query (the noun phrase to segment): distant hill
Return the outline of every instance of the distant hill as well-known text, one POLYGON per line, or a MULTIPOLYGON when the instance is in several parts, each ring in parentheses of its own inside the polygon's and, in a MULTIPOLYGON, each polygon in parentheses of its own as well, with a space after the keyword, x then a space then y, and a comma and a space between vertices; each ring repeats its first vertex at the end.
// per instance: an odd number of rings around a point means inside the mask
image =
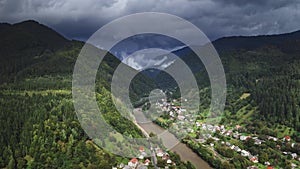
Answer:
MULTIPOLYGON (((300 31, 290 33, 277 35, 255 36, 244 37, 242 36, 222 38, 212 42, 218 52, 225 70, 227 84, 229 93, 228 96, 227 106, 232 107, 228 110, 235 112, 239 110, 235 105, 235 101, 231 102, 232 97, 242 92, 251 93, 251 95, 248 99, 254 106, 258 106, 258 113, 254 114, 253 118, 264 120, 272 124, 283 124, 293 128, 299 130, 300 126, 300 102, 299 98, 300 92, 299 84, 300 70, 300 31)), ((209 86, 209 81, 207 73, 201 61, 188 47, 173 52, 179 56, 190 68, 193 72, 197 80, 200 87, 209 86)), ((164 73, 156 75, 157 79, 169 79, 164 73)), ((174 87, 172 80, 169 80, 170 86, 174 87)))
MULTIPOLYGON (((35 21, 30 20, 14 24, 10 24, 4 23, 0 24, 0 35, 1 39, 0 44, 1 48, 0 49, 0 83, 4 83, 17 82, 30 77, 36 77, 48 75, 71 75, 73 71, 73 67, 75 63, 80 51, 84 44, 84 42, 76 41, 67 39, 50 28, 35 21)), ((107 89, 110 89, 111 78, 117 66, 123 63, 113 55, 108 52, 100 66, 99 72, 100 78, 107 89)), ((131 97, 135 100, 139 100, 139 98, 145 95, 144 90, 141 90, 141 88, 145 89, 150 92, 155 86, 149 78, 139 73, 135 79, 136 83, 131 85, 131 97)), ((135 70, 129 67, 128 66, 128 69, 135 70)))
MULTIPOLYGON (((224 37, 216 40, 212 42, 213 45, 220 55, 221 57, 225 56, 222 54, 237 51, 247 51, 265 47, 270 47, 277 48, 281 50, 286 53, 295 53, 300 52, 300 30, 295 32, 288 33, 284 34, 272 35, 247 36, 240 36, 224 37)), ((187 63, 191 70, 195 73, 200 71, 204 68, 202 63, 195 54, 189 47, 184 47, 178 50, 172 51, 172 53, 178 56, 187 63)))
MULTIPOLYGON (((245 36, 238 36, 226 37, 218 39, 212 42, 212 44, 218 52, 225 67, 227 70, 229 65, 228 66, 227 62, 232 62, 233 57, 230 59, 227 57, 234 53, 244 53, 248 51, 254 51, 269 50, 267 49, 274 50, 278 50, 283 53, 292 55, 300 53, 300 31, 296 31, 290 33, 274 35, 245 36)), ((192 50, 188 47, 184 47, 178 50, 172 51, 172 53, 180 57, 190 68, 192 72, 197 73, 202 72, 204 67, 203 63, 199 59, 192 50)), ((279 58, 283 61, 288 61, 288 58, 283 58, 279 58)), ((261 59, 267 59, 263 58, 256 57, 257 61, 261 59)), ((282 64, 278 57, 274 62, 278 61, 282 64)), ((163 79, 163 77, 159 77, 159 79, 163 79)), ((247 62, 247 59, 242 60, 247 62)), ((269 60, 270 62, 273 60, 269 60)))
POLYGON ((286 45, 293 42, 297 42, 299 46, 300 35, 300 31, 295 31, 297 32, 293 32, 284 34, 270 35, 248 36, 238 36, 226 37, 218 39, 212 42, 216 49, 220 52, 235 50, 239 49, 250 50, 251 50, 265 46, 275 46, 285 51, 286 52, 299 52, 300 50, 298 47, 297 49, 294 43, 293 46, 289 47, 286 45))
POLYGON ((42 52, 45 50, 55 51, 64 47, 68 44, 69 40, 68 40, 50 28, 49 28, 37 22, 29 20, 31 21, 26 21, 19 23, 11 25, 12 24, 0 24, 0 29, 1 43, 0 41, 1 48, 0 52, 1 56, 1 59, 13 59, 14 57, 18 57, 20 51, 27 52, 33 48, 35 49, 35 52, 42 52))
POLYGON ((50 55, 69 46, 73 46, 71 42, 63 37, 53 30, 45 26, 34 21, 26 21, 19 23, 11 25, 12 24, 0 24, 0 34, 1 38, 0 45, 0 60, 1 78, 0 82, 11 81, 19 72, 32 65, 47 60, 46 58, 50 55))

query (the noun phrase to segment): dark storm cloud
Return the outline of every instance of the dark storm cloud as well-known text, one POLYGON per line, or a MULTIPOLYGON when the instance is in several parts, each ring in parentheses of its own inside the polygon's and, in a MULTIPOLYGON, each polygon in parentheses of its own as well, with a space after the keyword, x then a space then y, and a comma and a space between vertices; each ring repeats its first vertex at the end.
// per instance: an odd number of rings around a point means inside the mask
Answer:
POLYGON ((269 34, 289 32, 300 29, 300 1, 296 0, 203 0, 147 0, 143 1, 137 0, 87 0, 83 1, 79 0, 71 0, 67 1, 59 0, 50 0, 46 1, 36 0, 0 0, 0 21, 13 23, 28 19, 33 19, 52 27, 69 38, 86 39, 96 30, 106 23, 121 16, 138 12, 144 12, 148 11, 155 12, 164 12, 174 14, 189 20, 196 25, 202 30, 212 39, 224 36, 237 35, 246 35, 269 34))

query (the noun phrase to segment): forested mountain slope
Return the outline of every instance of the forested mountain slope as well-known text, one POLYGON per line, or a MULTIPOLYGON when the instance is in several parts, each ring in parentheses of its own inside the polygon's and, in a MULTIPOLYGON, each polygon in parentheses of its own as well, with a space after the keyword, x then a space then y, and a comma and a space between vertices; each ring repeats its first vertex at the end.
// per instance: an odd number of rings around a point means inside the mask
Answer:
MULTIPOLYGON (((240 36, 234 37, 225 37, 212 42, 218 52, 225 70, 227 84, 228 88, 227 103, 227 108, 234 114, 239 111, 240 106, 235 106, 234 102, 244 93, 249 93, 250 95, 246 100, 255 107, 258 106, 257 113, 252 114, 254 119, 261 120, 271 125, 283 124, 290 127, 297 131, 300 131, 300 69, 300 31, 290 33, 275 35, 244 37, 240 36)), ((179 50, 173 53, 181 53, 180 57, 185 61, 187 65, 191 66, 200 87, 204 87, 209 86, 209 82, 207 73, 201 61, 187 48, 179 50), (200 65, 201 70, 193 69, 195 65, 200 65)), ((251 123, 251 120, 247 122, 251 123)))
MULTIPOLYGON (((0 45, 0 73, 0 136, 0 168, 111 168, 122 162, 127 163, 128 159, 117 156, 100 148, 93 143, 84 132, 79 123, 76 116, 73 104, 71 91, 72 85, 71 79, 74 65, 77 57, 83 45, 83 42, 73 41, 68 40, 49 28, 34 21, 26 21, 15 25, 5 24, 0 24, 0 34, 1 38, 0 45)), ((121 62, 113 56, 108 53, 98 70, 96 91, 98 100, 102 110, 107 121, 119 132, 131 137, 143 137, 141 131, 130 121, 119 114, 112 103, 110 91, 110 84, 113 73, 115 69, 121 62)), ((151 90, 155 85, 148 81, 146 76, 138 75, 136 78, 138 82, 142 84, 143 88, 151 90)), ((116 140, 112 134, 103 144, 113 144, 112 140, 116 140)), ((133 98, 145 94, 132 91, 133 98)))
MULTIPOLYGON (((260 168, 267 168, 269 164, 275 168, 291 168, 295 166, 299 167, 300 163, 298 158, 293 158, 290 154, 300 154, 300 107, 300 41, 299 32, 278 35, 247 37, 232 37, 222 38, 213 42, 218 52, 224 68, 227 82, 227 95, 225 108, 224 112, 217 117, 210 117, 211 112, 210 107, 211 94, 209 78, 204 66, 199 58, 188 48, 184 48, 174 52, 191 68, 197 80, 200 93, 200 107, 197 116, 197 121, 196 125, 188 127, 193 129, 183 141, 200 156, 211 164, 214 168, 246 168, 250 166, 254 166, 260 168), (209 139, 202 133, 213 131, 209 139), (249 156, 242 153, 238 152, 243 150, 250 153, 249 156), (224 126, 225 130, 219 130, 220 126, 224 126), (257 157, 258 161, 253 161, 253 156, 257 157), (217 122, 210 126, 210 121, 217 122), (242 140, 243 137, 249 137, 249 139, 242 140), (215 126, 216 132, 212 130, 215 126), (213 127, 210 130, 207 126, 213 127)), ((171 118, 171 113, 167 112, 154 121, 162 127, 172 127, 175 118, 171 118)), ((162 81, 170 87, 176 87, 174 80, 161 71, 155 78, 162 81)), ((177 87, 173 95, 174 98, 180 98, 180 92, 177 87)), ((176 100, 171 104, 178 104, 176 100)))

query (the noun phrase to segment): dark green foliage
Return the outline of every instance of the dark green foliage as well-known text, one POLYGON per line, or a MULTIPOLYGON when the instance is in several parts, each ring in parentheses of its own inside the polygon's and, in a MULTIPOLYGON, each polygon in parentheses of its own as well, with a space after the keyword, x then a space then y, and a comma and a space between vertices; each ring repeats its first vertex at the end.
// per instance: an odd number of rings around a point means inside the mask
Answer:
MULTIPOLYGON (((5 24, 0 24, 1 47, 0 52, 0 141, 0 168, 110 168, 120 162, 120 158, 97 147, 87 136, 81 128, 74 111, 71 95, 71 76, 75 62, 83 43, 75 41, 70 41, 48 28, 33 21, 29 21, 13 25, 5 24)), ((299 31, 291 34, 272 36, 223 38, 214 42, 219 53, 225 70, 228 87, 228 95, 225 109, 228 115, 224 114, 223 124, 240 121, 238 114, 242 108, 245 113, 253 111, 252 115, 243 122, 246 127, 241 131, 265 135, 278 136, 278 132, 273 128, 279 124, 290 127, 295 130, 291 138, 299 143, 300 117, 300 90, 300 58, 299 31), (243 93, 250 93, 249 97, 245 99, 239 99, 243 93)), ((98 70, 96 85, 96 91, 101 97, 97 98, 105 119, 119 132, 132 137, 142 137, 141 131, 131 122, 117 112, 112 102, 110 92, 110 85, 114 71, 121 62, 108 52, 98 70)), ((171 97, 180 98, 180 92, 172 78, 161 72, 154 80, 140 73, 133 79, 130 88, 130 97, 135 107, 146 103, 148 94, 160 84, 162 88, 173 92, 171 97)), ((216 151, 228 159, 228 161, 222 161, 211 151, 200 144, 185 138, 184 142, 195 152, 215 168, 245 168, 252 164, 249 160, 222 146, 216 147, 216 151)), ((275 150, 277 145, 282 145, 282 151, 288 151, 300 154, 300 146, 296 143, 293 149, 289 144, 283 145, 281 141, 276 142, 268 141, 259 147, 249 140, 244 146, 253 154, 258 154, 261 161, 271 161, 273 165, 290 166, 290 159, 284 158, 275 150)), ((209 84, 207 73, 203 68, 202 63, 191 53, 185 51, 181 53, 181 58, 190 66, 196 77, 201 91, 201 99, 200 112, 204 111, 210 104, 210 89, 206 88, 209 84)), ((193 168, 190 163, 181 163, 178 155, 170 153, 179 168, 193 168)), ((108 139, 118 145, 117 139, 111 135, 108 139)), ((170 125, 170 121, 162 121, 166 127, 170 125)), ((159 166, 164 166, 165 161, 159 161, 159 166)), ((205 118, 200 115, 199 119, 205 118)))
POLYGON ((47 93, 46 95, 42 94, 34 94, 30 96, 26 93, 23 95, 11 92, 11 94, 1 94, 1 104, 0 108, 1 116, 1 120, 0 127, 6 130, 0 130, 2 136, 0 141, 2 156, 1 167, 24 168, 28 167, 33 168, 78 168, 82 166, 94 165, 108 168, 116 163, 115 157, 105 152, 100 153, 96 148, 96 145, 89 141, 76 118, 72 102, 70 100, 72 95, 55 94, 47 93))
POLYGON ((217 146, 216 149, 217 152, 223 156, 228 158, 232 158, 234 155, 234 150, 231 149, 227 147, 223 146, 217 146))
MULTIPOLYGON (((69 41, 54 31, 33 21, 28 21, 14 25, 0 24, 1 45, 0 54, 0 136, 0 168, 91 168, 110 169, 126 159, 112 154, 100 148, 86 135, 77 119, 72 100, 72 75, 74 63, 84 43, 75 41, 69 41)), ((118 59, 108 52, 103 61, 99 67, 96 79, 96 90, 99 106, 106 121, 118 132, 131 137, 143 137, 142 133, 135 124, 119 114, 113 104, 110 91, 110 84, 114 71, 119 64, 123 64, 118 59)), ((130 86, 131 99, 136 102, 146 95, 154 88, 154 84, 144 74, 138 74, 134 80, 136 83, 130 86)), ((116 144, 120 144, 115 137, 111 136, 108 140, 116 144)), ((180 161, 180 158, 177 165, 184 166, 191 166, 180 161)), ((136 71, 129 67, 127 68, 136 71)))

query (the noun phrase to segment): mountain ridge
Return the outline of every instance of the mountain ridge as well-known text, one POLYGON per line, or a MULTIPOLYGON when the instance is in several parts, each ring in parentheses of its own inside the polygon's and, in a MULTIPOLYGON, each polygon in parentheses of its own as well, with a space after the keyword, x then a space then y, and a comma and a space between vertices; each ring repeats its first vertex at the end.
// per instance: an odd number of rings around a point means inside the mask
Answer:
MULTIPOLYGON (((8 83, 15 82, 29 76, 36 76, 64 74, 72 74, 73 68, 81 49, 84 45, 83 41, 69 40, 67 39, 52 29, 44 25, 32 20, 26 21, 14 24, 0 24, 0 35, 4 40, 0 42, 1 49, 0 50, 0 77, 1 75, 0 83, 8 83)), ((107 52, 102 63, 101 63, 104 69, 101 74, 103 81, 111 82, 111 78, 117 66, 122 63, 119 59, 109 52, 107 52)), ((152 88, 153 85, 146 76, 141 74, 137 76, 137 83, 141 83, 146 88, 152 88)), ((131 97, 135 98, 144 93, 137 93, 133 92, 131 97)), ((133 88, 141 92, 140 87, 133 84, 133 88)), ((106 88, 109 89, 111 86, 104 82, 106 88)), ((134 68, 128 67, 129 70, 134 68)), ((97 48, 97 50, 102 50, 97 48)))
MULTIPOLYGON (((46 28, 55 37, 49 41, 44 42, 44 30, 37 31, 37 35, 32 35, 33 30, 45 29, 36 22, 26 22, 16 26, 20 28, 9 30, 11 26, 7 24, 0 25, 0 32, 7 41, 1 41, 2 45, 0 49, 0 78, 1 112, 0 134, 5 137, 0 138, 0 151, 4 152, 0 163, 0 167, 21 168, 70 168, 111 168, 117 164, 114 156, 106 152, 98 153, 91 147, 89 139, 81 128, 77 120, 72 103, 71 84, 73 66, 84 42, 64 40, 50 29, 46 28), (55 42, 56 38, 62 44, 66 41, 66 45, 59 45, 55 42), (11 32, 16 33, 10 36, 11 32)), ((220 123, 234 126, 237 125, 242 126, 243 133, 256 133, 281 138, 285 135, 290 135, 292 139, 300 141, 299 132, 300 128, 299 89, 300 70, 299 45, 298 37, 288 41, 277 40, 275 44, 260 45, 272 40, 268 39, 256 47, 250 45, 250 49, 236 48, 237 44, 241 46, 253 43, 245 42, 241 45, 239 39, 225 46, 226 51, 219 51, 226 75, 228 91, 224 117, 220 123), (246 98, 240 98, 246 94, 246 98)), ((109 52, 101 64, 97 77, 96 90, 100 105, 108 121, 122 133, 132 136, 136 136, 140 133, 135 125, 118 114, 111 100, 110 84, 115 68, 122 62, 109 52)), ((194 66, 194 73, 200 88, 203 100, 199 109, 199 115, 200 121, 208 111, 210 100, 209 82, 205 69, 198 70, 202 61, 195 61, 193 55, 185 51, 181 53, 184 61, 190 62, 188 66, 194 66), (202 81, 207 84, 201 85, 202 81)), ((155 86, 149 84, 148 78, 142 75, 142 79, 136 79, 140 84, 131 86, 131 90, 140 91, 131 95, 137 100, 143 94, 147 97, 147 91, 151 91, 155 86)), ((276 157, 270 157, 270 162, 275 163, 282 167, 286 165, 288 161, 281 154, 276 157)), ((107 140, 103 140, 102 144, 111 145, 120 141, 115 134, 107 136, 107 140)), ((238 159, 228 161, 238 168, 246 159, 238 155, 238 159)), ((165 75, 159 77, 165 89, 176 82, 168 83, 165 75)), ((258 154, 261 158, 261 151, 257 151, 257 145, 249 146, 251 154, 258 154)), ((215 160, 212 154, 204 153, 205 160, 215 160)), ((271 155, 268 145, 259 149, 271 155)), ((200 149, 196 150, 201 144, 197 143, 193 149, 201 153, 200 149)), ((225 39, 217 43, 221 44, 229 41, 225 39)), ((210 162, 213 166, 222 164, 210 162)), ((275 142, 273 150, 277 150, 275 142)), ((279 141, 279 145, 286 146, 279 141)), ((119 163, 128 163, 120 160, 119 163)), ((127 147, 124 152, 131 148, 127 147)), ((137 82, 133 80, 133 85, 137 82)), ((197 132, 193 137, 197 137, 197 132)))

